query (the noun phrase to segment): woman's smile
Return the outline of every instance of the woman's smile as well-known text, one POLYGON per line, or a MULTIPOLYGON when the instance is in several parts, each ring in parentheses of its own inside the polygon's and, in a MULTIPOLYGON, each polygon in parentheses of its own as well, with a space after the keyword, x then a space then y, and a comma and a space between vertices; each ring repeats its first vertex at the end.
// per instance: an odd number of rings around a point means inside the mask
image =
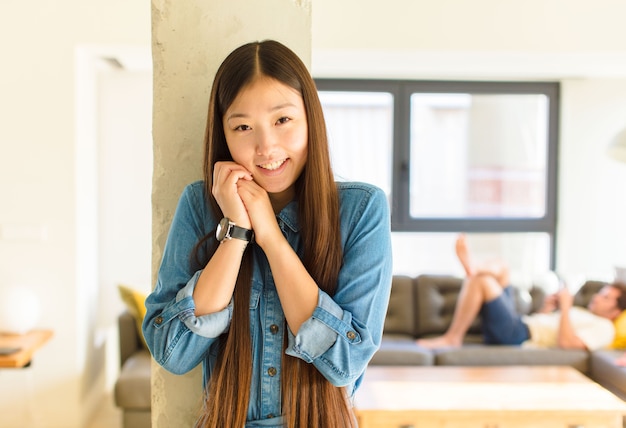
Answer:
POLYGON ((282 159, 274 161, 273 161, 263 164, 258 165, 258 167, 268 171, 273 172, 278 170, 289 160, 285 158, 286 159, 282 159))

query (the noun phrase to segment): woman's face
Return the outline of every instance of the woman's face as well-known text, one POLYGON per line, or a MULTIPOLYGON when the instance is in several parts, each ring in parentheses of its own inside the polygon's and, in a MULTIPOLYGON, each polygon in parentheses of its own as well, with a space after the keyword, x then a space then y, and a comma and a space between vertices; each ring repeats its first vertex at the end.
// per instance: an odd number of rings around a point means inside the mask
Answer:
POLYGON ((223 116, 223 125, 227 144, 234 161, 250 171, 255 182, 267 191, 273 201, 281 201, 285 203, 294 197, 294 183, 300 175, 307 161, 308 128, 304 103, 301 94, 289 86, 271 78, 260 76, 242 89, 223 116))
POLYGON ((621 312, 618 305, 618 300, 621 294, 618 288, 607 285, 600 289, 597 293, 593 295, 588 305, 589 310, 596 315, 610 319, 617 317, 621 312))

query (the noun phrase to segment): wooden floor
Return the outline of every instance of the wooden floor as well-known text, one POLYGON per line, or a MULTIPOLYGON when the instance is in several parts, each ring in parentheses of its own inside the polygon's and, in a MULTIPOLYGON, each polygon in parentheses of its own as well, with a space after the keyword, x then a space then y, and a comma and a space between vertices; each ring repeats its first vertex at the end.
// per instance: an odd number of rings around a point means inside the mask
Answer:
POLYGON ((115 407, 112 396, 108 395, 102 402, 99 408, 94 415, 92 421, 88 424, 86 428, 122 428, 122 418, 121 411, 115 407))

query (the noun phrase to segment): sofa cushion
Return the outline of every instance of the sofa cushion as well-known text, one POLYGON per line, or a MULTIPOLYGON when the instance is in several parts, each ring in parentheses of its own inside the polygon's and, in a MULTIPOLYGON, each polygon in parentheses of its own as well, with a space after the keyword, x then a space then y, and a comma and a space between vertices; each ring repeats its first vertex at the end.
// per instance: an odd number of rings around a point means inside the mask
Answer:
POLYGON ((376 365, 434 365, 434 354, 428 350, 416 346, 415 341, 411 336, 403 335, 385 335, 380 348, 373 357, 369 364, 376 365))
POLYGON ((390 298, 384 325, 384 330, 385 334, 405 334, 415 336, 414 324, 415 308, 415 290, 413 278, 406 276, 395 275, 393 278, 390 298))
MULTIPOLYGON (((445 332, 451 321, 463 280, 457 277, 446 275, 420 275, 415 279, 416 283, 417 315, 415 318, 415 335, 419 337, 442 334, 445 332)), ((478 317, 468 331, 469 334, 480 332, 480 320, 478 317)))
POLYGON ((624 354, 624 350, 599 350, 592 353, 590 362, 592 375, 593 379, 618 396, 622 399, 626 401, 626 367, 617 366, 614 361, 619 357, 624 354))
POLYGON ((600 289, 607 284, 606 282, 589 280, 578 290, 574 296, 574 305, 586 307, 590 301, 592 296, 600 290, 600 289))
POLYGON ((435 352, 435 364, 440 365, 467 366, 538 365, 566 365, 571 366, 583 373, 589 373, 589 353, 582 350, 544 349, 528 348, 519 346, 473 345, 467 345, 460 348, 440 350, 435 352))
POLYGON ((115 385, 115 402, 118 407, 126 409, 130 408, 135 409, 150 409, 151 405, 151 358, 150 353, 146 350, 140 350, 129 357, 123 365, 115 385))

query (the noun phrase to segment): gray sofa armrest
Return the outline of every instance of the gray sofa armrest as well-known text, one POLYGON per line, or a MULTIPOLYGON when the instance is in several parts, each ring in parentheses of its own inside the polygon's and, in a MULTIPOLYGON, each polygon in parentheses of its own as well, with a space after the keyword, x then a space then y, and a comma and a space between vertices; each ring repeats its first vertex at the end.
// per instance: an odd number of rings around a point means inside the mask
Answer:
POLYGON ((139 350, 143 348, 141 341, 138 335, 135 318, 127 311, 123 311, 118 317, 119 348, 120 354, 120 367, 123 366, 129 357, 139 350))
POLYGON ((626 350, 598 350, 591 353, 591 370, 593 379, 622 399, 626 401, 626 367, 618 366, 614 361, 626 352, 626 350))
POLYGON ((121 370, 114 386, 114 399, 116 406, 122 409, 123 428, 149 428, 151 424, 151 355, 144 345, 139 335, 135 318, 128 312, 124 312, 118 316, 120 359, 121 370))
POLYGON ((131 356, 124 364, 114 388, 115 405, 124 409, 128 409, 149 411, 151 406, 151 356, 147 349, 142 349, 131 356))

